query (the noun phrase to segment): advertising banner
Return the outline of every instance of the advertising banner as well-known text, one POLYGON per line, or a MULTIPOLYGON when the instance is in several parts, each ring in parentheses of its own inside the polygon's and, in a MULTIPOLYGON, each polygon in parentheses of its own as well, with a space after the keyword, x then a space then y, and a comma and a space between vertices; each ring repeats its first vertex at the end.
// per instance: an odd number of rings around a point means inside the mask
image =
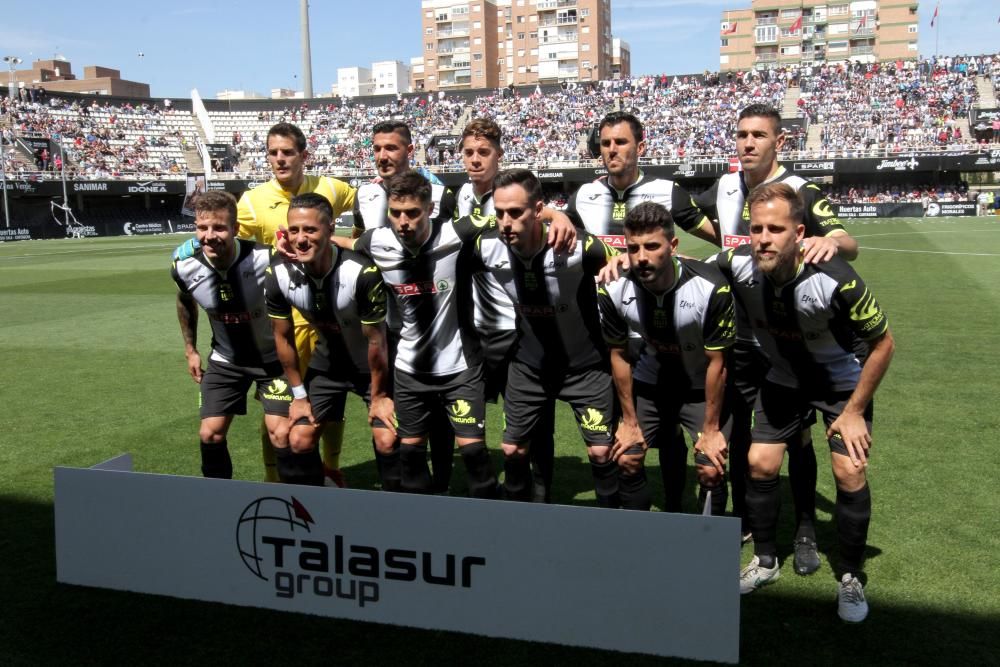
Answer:
POLYGON ((972 216, 975 216, 977 212, 977 205, 973 202, 930 202, 925 213, 926 217, 972 216))
POLYGON ((836 216, 840 218, 876 218, 899 217, 923 217, 923 209, 921 203, 858 203, 856 204, 831 204, 836 216))
POLYGON ((90 469, 55 468, 55 509, 57 580, 64 583, 431 629, 649 654, 736 663, 739 659, 739 520, 732 518, 481 500, 133 473, 128 455, 90 469), (604 581, 617 564, 628 573, 595 593, 595 576, 604 581))

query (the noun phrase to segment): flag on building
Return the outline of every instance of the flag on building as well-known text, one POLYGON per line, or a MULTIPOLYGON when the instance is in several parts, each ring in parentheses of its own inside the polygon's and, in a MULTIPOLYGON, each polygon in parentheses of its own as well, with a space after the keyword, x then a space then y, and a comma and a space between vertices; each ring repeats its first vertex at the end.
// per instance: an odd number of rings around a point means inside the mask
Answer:
POLYGON ((791 26, 790 29, 790 33, 794 33, 798 31, 802 28, 803 18, 801 14, 791 26))
POLYGON ((856 29, 856 34, 860 33, 866 25, 867 15, 862 15, 856 29))
POLYGON ((734 34, 737 30, 737 26, 736 22, 730 22, 727 26, 722 32, 722 34, 734 34))

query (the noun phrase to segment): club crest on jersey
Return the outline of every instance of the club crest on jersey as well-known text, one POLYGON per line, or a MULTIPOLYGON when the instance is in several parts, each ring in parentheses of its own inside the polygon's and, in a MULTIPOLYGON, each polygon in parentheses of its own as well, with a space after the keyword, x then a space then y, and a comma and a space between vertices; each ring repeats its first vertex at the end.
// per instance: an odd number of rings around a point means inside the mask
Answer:
POLYGON ((234 297, 232 289, 230 285, 226 283, 221 283, 219 286, 219 298, 223 301, 231 301, 234 297))
POLYGON ((612 213, 612 220, 617 221, 624 221, 627 214, 627 210, 625 202, 615 202, 612 213))

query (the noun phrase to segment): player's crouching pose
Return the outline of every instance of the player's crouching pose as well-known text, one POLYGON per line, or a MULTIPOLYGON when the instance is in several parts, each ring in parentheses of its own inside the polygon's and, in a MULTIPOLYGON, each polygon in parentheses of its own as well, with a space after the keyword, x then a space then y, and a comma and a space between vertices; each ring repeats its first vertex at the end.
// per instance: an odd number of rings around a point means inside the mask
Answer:
POLYGON ((393 402, 389 395, 386 335, 385 329, 386 299, 381 273, 370 261, 350 251, 339 249, 329 243, 334 231, 333 208, 323 195, 308 193, 295 196, 289 204, 287 223, 290 245, 298 259, 293 263, 274 251, 266 283, 268 313, 272 320, 278 356, 289 380, 294 398, 289 411, 290 430, 287 447, 278 449, 277 467, 280 479, 288 483, 322 485, 324 474, 317 446, 326 423, 343 421, 347 392, 352 391, 366 399, 383 489, 397 490, 399 485, 399 459, 393 423, 393 402), (301 378, 291 309, 296 308, 320 336, 305 376, 301 378))
POLYGON ((236 199, 221 190, 200 194, 194 203, 196 236, 200 246, 190 257, 174 260, 171 274, 178 286, 177 313, 185 346, 188 370, 201 389, 201 424, 199 432, 203 474, 207 477, 232 478, 232 463, 227 444, 227 433, 234 416, 246 414, 246 392, 254 382, 265 413, 265 424, 272 446, 287 447, 287 418, 291 397, 278 360, 270 325, 266 316, 264 285, 270 250, 267 246, 237 239, 236 199), (205 371, 197 347, 198 305, 207 312, 212 332, 212 351, 205 371))
MULTIPOLYGON (((679 424, 685 426, 693 441, 703 506, 710 494, 711 514, 724 515, 727 499, 724 475, 731 421, 724 399, 726 380, 725 352, 735 341, 734 302, 726 279, 716 267, 674 255, 678 243, 671 213, 659 203, 643 202, 628 212, 624 222, 625 242, 631 266, 631 273, 600 288, 599 299, 604 335, 610 347, 612 372, 622 411, 622 423, 618 429, 612 454, 635 490, 647 510, 650 504, 643 463, 647 446, 657 447, 661 438, 672 438, 679 424), (633 371, 625 352, 631 330, 640 334, 644 344, 633 371)), ((679 507, 682 488, 666 488, 664 492, 678 495, 667 506, 679 507)))
POLYGON ((860 577, 871 512, 871 498, 865 473, 871 444, 872 398, 891 361, 894 345, 886 317, 858 274, 838 256, 823 264, 805 264, 800 244, 804 236, 802 199, 788 184, 775 182, 755 189, 748 198, 751 243, 718 256, 719 266, 731 281, 735 298, 743 304, 770 368, 757 397, 749 460, 747 506, 754 539, 754 558, 741 574, 741 593, 749 593, 779 577, 775 538, 779 506, 778 477, 787 443, 802 428, 811 408, 822 413, 826 424, 837 494, 834 512, 840 546, 838 612, 842 620, 858 622, 869 612, 860 577), (863 368, 851 346, 852 334, 865 342, 870 350, 863 368))

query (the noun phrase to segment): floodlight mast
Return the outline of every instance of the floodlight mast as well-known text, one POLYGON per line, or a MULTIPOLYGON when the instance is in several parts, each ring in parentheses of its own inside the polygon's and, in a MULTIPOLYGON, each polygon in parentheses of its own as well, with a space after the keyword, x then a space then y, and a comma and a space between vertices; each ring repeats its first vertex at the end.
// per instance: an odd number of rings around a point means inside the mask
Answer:
POLYGON ((303 92, 303 97, 310 100, 313 96, 311 62, 311 55, 309 25, 309 5, 308 0, 300 0, 301 27, 302 43, 302 70, 303 92))

